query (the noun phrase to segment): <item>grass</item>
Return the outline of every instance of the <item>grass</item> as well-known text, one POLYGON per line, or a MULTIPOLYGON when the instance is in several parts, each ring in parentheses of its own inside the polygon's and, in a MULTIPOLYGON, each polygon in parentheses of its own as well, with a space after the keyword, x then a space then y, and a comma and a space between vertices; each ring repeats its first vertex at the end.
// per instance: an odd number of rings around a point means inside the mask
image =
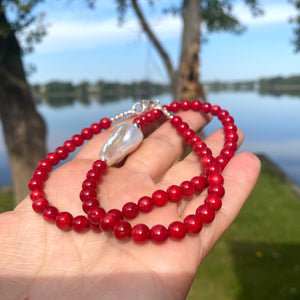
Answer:
MULTIPOLYGON (((292 192, 284 177, 274 171, 273 166, 267 161, 263 159, 261 176, 253 192, 236 220, 204 261, 199 269, 188 296, 187 300, 212 300, 231 300, 236 299, 240 300, 281 299, 300 299, 300 201, 292 192)), ((8 192, 0 195, 0 212, 13 209, 13 194, 8 192)))
POLYGON ((300 299, 300 201, 293 193, 283 176, 274 172, 272 165, 263 159, 261 176, 253 192, 236 220, 221 239, 202 264, 194 281, 187 299, 191 300, 198 299, 230 300, 235 299, 243 300, 278 299, 300 299))

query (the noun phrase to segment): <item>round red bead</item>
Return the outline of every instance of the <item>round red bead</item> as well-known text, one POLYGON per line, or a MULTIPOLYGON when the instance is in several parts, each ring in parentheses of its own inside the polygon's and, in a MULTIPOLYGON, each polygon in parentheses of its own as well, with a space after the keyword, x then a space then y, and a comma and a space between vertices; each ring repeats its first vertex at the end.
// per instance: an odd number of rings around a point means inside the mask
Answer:
POLYGON ((222 175, 219 173, 212 173, 214 174, 210 174, 207 178, 207 184, 210 185, 214 184, 218 184, 222 185, 224 183, 224 179, 222 175))
POLYGON ((100 121, 100 124, 101 128, 106 129, 107 129, 111 126, 111 122, 110 119, 106 118, 102 118, 100 121))
POLYGON ((187 123, 185 122, 181 122, 176 128, 177 131, 182 134, 182 133, 188 129, 189 129, 189 127, 187 123))
POLYGON ((101 216, 100 223, 100 228, 104 231, 112 231, 115 224, 118 220, 118 219, 115 215, 107 213, 107 214, 102 217, 101 216))
POLYGON ((72 141, 76 146, 80 146, 84 143, 84 139, 81 135, 77 134, 72 137, 72 141))
POLYGON ((34 200, 33 199, 32 206, 33 210, 38 213, 42 213, 47 206, 48 206, 48 202, 47 199, 43 198, 38 198, 34 200))
POLYGON ((167 192, 166 192, 162 190, 158 190, 156 191, 152 194, 152 198, 155 205, 159 207, 164 206, 168 201, 168 196, 167 192))
POLYGON ((73 219, 72 215, 68 212, 59 212, 56 218, 56 226, 61 229, 64 230, 68 230, 72 228, 72 223, 73 219))
POLYGON ((221 121, 229 115, 228 111, 224 110, 221 110, 218 114, 218 119, 221 121))
POLYGON ((124 217, 128 219, 134 219, 138 214, 138 208, 137 204, 136 204, 132 202, 125 203, 122 209, 122 211, 123 217, 124 217))
POLYGON ((196 215, 198 216, 203 223, 210 223, 214 220, 215 216, 214 210, 208 206, 204 204, 204 205, 199 206, 196 211, 196 215))
POLYGON ((49 161, 45 159, 43 159, 38 163, 38 167, 41 168, 43 168, 47 170, 47 171, 51 171, 53 166, 53 164, 49 161))
POLYGON ((211 113, 213 116, 217 116, 218 114, 221 110, 220 106, 216 105, 213 105, 211 108, 211 113))
POLYGON ((221 166, 219 164, 215 163, 212 163, 210 164, 205 167, 205 171, 206 175, 214 174, 215 173, 220 173, 221 171, 221 166))
POLYGON ((155 242, 157 243, 161 243, 165 241, 168 237, 168 232, 167 228, 162 225, 158 225, 160 224, 153 226, 150 231, 150 239, 155 242))
POLYGON ((122 212, 118 209, 110 209, 107 213, 112 215, 116 217, 117 221, 118 220, 122 219, 123 215, 122 217, 122 212))
POLYGON ((201 176, 196 176, 192 178, 191 181, 193 184, 196 191, 201 191, 205 188, 206 182, 206 181, 205 177, 201 176))
POLYGON ((43 180, 42 180, 38 178, 33 178, 29 181, 28 186, 28 188, 32 191, 36 190, 40 190, 42 189, 44 184, 43 180))
POLYGON ((221 198, 224 196, 225 192, 225 191, 224 187, 220 184, 215 183, 211 185, 208 188, 208 194, 211 195, 213 194, 216 195, 221 198))
POLYGON ((224 144, 224 148, 230 149, 230 150, 234 151, 237 149, 237 145, 236 142, 232 141, 226 141, 224 144))
POLYGON ((60 158, 58 154, 53 152, 52 152, 48 154, 47 154, 46 158, 53 166, 58 164, 60 162, 60 158))
POLYGON ((93 180, 97 181, 101 178, 101 174, 98 170, 92 169, 88 171, 86 177, 88 179, 95 179, 93 180))
POLYGON ((76 146, 72 141, 68 140, 69 141, 65 141, 63 147, 69 152, 73 152, 76 148, 76 146))
POLYGON ((106 215, 106 213, 104 209, 98 206, 94 206, 93 208, 92 206, 88 213, 88 218, 91 223, 95 224, 99 224, 101 218, 106 215))
POLYGON ((168 196, 170 201, 173 202, 177 202, 181 200, 183 196, 183 192, 182 188, 176 185, 174 185, 170 186, 167 190, 168 196))
POLYGON ((184 220, 184 224, 187 230, 187 232, 192 233, 199 233, 201 231, 202 227, 202 223, 200 219, 195 215, 188 215, 184 220))
POLYGON ((222 170, 223 170, 229 161, 229 158, 228 157, 223 155, 220 155, 216 157, 216 162, 221 166, 222 170))
POLYGON ((119 240, 124 240, 130 237, 131 229, 131 225, 127 222, 122 220, 115 223, 117 224, 114 225, 113 232, 114 236, 119 240))
POLYGON ((82 185, 82 189, 90 189, 88 188, 96 189, 97 187, 97 182, 93 179, 89 178, 91 179, 87 179, 83 181, 82 185))
POLYGON ((153 208, 154 205, 153 202, 152 198, 147 196, 145 196, 141 198, 138 201, 138 207, 141 212, 146 213, 150 212, 153 208))
POLYGON ((60 159, 66 159, 68 157, 69 153, 64 147, 57 147, 55 152, 58 156, 60 159))
POLYGON ((182 121, 181 117, 177 116, 175 116, 171 119, 170 123, 174 126, 176 127, 179 126, 182 122, 182 121))
POLYGON ((40 168, 38 168, 34 171, 33 176, 35 178, 37 178, 44 181, 48 178, 48 171, 46 169, 40 168))
POLYGON ((43 217, 46 221, 51 222, 55 221, 56 219, 56 217, 58 213, 58 209, 56 207, 52 206, 48 206, 44 209, 43 213, 43 217))
POLYGON ((228 157, 230 160, 234 155, 234 151, 230 149, 226 148, 225 148, 221 150, 221 155, 228 157))
POLYGON ((82 232, 86 231, 89 227, 89 222, 87 218, 84 216, 81 215, 74 217, 72 221, 72 226, 74 231, 78 232, 82 232))
POLYGON ((222 202, 220 198, 216 195, 208 195, 205 199, 205 204, 214 210, 215 210, 215 211, 220 209, 222 205, 222 202))
POLYGON ((35 190, 31 192, 30 195, 31 200, 35 200, 41 198, 42 198, 46 195, 45 194, 43 190, 35 190))
POLYGON ((201 163, 204 168, 211 164, 211 163, 215 162, 215 160, 213 156, 209 155, 204 155, 206 156, 201 157, 201 160, 200 158, 201 163))
POLYGON ((193 183, 190 181, 184 181, 180 184, 181 190, 182 188, 183 193, 185 196, 189 196, 193 194, 195 189, 193 183))
POLYGON ((93 164, 93 169, 101 173, 102 174, 106 171, 107 167, 107 165, 105 161, 101 160, 96 160, 93 164))
POLYGON ((93 134, 97 134, 101 132, 101 127, 99 123, 93 123, 90 127, 91 131, 92 129, 93 134))
POLYGON ((209 113, 211 110, 211 104, 207 102, 206 102, 202 104, 202 108, 201 108, 204 113, 209 113))
POLYGON ((135 224, 137 225, 133 226, 131 233, 131 236, 134 241, 138 243, 140 243, 144 242, 149 239, 150 235, 150 231, 148 227, 144 224, 135 224))
POLYGON ((201 109, 202 105, 201 101, 199 100, 193 100, 191 104, 191 108, 195 111, 199 111, 201 109))
POLYGON ((189 109, 190 109, 191 105, 191 103, 187 100, 183 100, 180 104, 180 108, 185 111, 189 109))
POLYGON ((187 230, 185 226, 182 222, 178 221, 175 221, 171 223, 168 228, 168 233, 171 238, 178 239, 182 239, 186 234, 187 230))
POLYGON ((195 133, 192 129, 189 129, 185 130, 182 134, 183 138, 187 143, 191 137, 192 138, 195 134, 195 133))
POLYGON ((85 188, 83 189, 82 189, 80 193, 80 197, 81 201, 85 201, 91 198, 95 198, 97 195, 96 191, 92 188, 85 188))
POLYGON ((90 212, 88 211, 93 207, 99 207, 99 201, 95 198, 90 198, 84 201, 83 202, 82 207, 84 212, 86 213, 90 212))
POLYGON ((179 111, 180 109, 181 108, 179 103, 174 101, 174 103, 173 101, 170 105, 170 110, 175 113, 179 111))
POLYGON ((93 136, 93 131, 89 128, 85 128, 81 131, 81 135, 82 135, 84 139, 88 140, 92 138, 93 136))

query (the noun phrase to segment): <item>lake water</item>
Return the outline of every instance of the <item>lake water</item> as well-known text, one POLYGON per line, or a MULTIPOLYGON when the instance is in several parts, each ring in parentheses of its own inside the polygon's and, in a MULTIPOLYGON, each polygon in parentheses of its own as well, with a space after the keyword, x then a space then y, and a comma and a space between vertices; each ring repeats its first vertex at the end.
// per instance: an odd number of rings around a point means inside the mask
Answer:
MULTIPOLYGON (((283 169, 283 170, 291 179, 300 184, 300 97, 290 96, 282 96, 278 97, 269 95, 261 95, 255 92, 211 92, 207 95, 209 103, 220 105, 222 109, 227 109, 234 118, 236 123, 245 132, 245 141, 242 146, 240 151, 248 151, 256 153, 264 153, 272 160, 283 169)), ((44 118, 48 128, 48 134, 47 141, 49 152, 54 150, 58 146, 62 144, 66 139, 70 139, 73 134, 78 133, 84 128, 97 121, 102 117, 111 117, 120 112, 127 111, 136 100, 128 98, 117 102, 100 103, 96 100, 86 104, 75 101, 68 105, 52 107, 47 104, 39 104, 38 109, 44 118)), ((11 184, 11 177, 5 145, 1 128, 0 137, 0 185, 7 185, 11 184)), ((220 122, 214 119, 205 129, 206 135, 220 127, 220 122)), ((171 96, 166 94, 154 98, 158 98, 161 102, 166 104, 171 102, 171 96)))

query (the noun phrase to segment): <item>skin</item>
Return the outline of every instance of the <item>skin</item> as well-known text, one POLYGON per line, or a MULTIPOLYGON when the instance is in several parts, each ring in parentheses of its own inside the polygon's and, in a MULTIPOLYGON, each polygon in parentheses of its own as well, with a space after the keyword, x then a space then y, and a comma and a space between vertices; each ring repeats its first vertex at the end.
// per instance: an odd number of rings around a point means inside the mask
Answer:
MULTIPOLYGON (((185 299, 198 268, 205 257, 236 217, 257 181, 260 169, 260 161, 252 154, 243 152, 235 155, 223 171, 225 194, 222 207, 211 224, 205 225, 199 234, 187 236, 179 241, 168 239, 164 244, 156 244, 152 242, 137 244, 132 241, 118 241, 109 234, 90 231, 80 234, 73 231, 65 232, 60 230, 53 224, 45 222, 31 207, 31 201, 29 196, 11 212, 0 214, 0 281, 1 299, 163 299, 185 299)), ((198 158, 192 153, 180 161, 185 146, 181 138, 168 121, 147 136, 136 151, 130 155, 122 166, 108 168, 99 185, 100 205, 106 209, 119 208, 128 201, 136 202, 140 197, 151 194, 158 189, 164 189, 173 184, 178 184, 199 174, 202 170, 198 158)), ((109 136, 111 128, 95 137, 86 144, 73 160, 53 171, 45 183, 45 191, 49 202, 61 211, 70 211, 74 216, 82 214, 81 202, 78 196, 86 173, 98 156, 99 150, 109 136)), ((175 220, 183 220, 186 215, 193 214, 198 206, 202 204, 206 195, 206 190, 202 193, 185 199, 178 203, 169 203, 164 207, 155 209, 149 214, 141 214, 130 224, 145 223, 150 227, 156 224, 166 225, 175 220)), ((207 120, 198 113, 188 111, 178 114, 188 122, 191 128, 198 131, 205 126, 207 120)), ((218 130, 205 140, 216 157, 223 146, 224 136, 222 130, 218 130)), ((243 133, 239 130, 239 146, 243 139, 243 133)))

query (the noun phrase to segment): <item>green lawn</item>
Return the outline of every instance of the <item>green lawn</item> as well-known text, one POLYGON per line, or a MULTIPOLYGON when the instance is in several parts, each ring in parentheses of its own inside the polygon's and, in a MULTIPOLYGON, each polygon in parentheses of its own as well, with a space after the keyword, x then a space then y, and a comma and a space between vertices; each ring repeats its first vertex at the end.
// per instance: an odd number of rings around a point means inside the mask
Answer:
POLYGON ((292 192, 282 176, 276 175, 267 161, 263 161, 262 172, 256 187, 236 220, 208 256, 200 267, 188 296, 188 300, 199 299, 229 300, 236 299, 242 300, 279 299, 300 299, 300 200, 292 192))
MULTIPOLYGON (((228 300, 236 299, 241 300, 280 299, 300 299, 300 201, 292 192, 282 176, 276 175, 267 161, 263 161, 261 175, 258 183, 239 216, 201 265, 188 296, 189 300, 199 299, 203 300, 228 300)), ((0 194, 0 212, 12 209, 12 193, 0 194)))

